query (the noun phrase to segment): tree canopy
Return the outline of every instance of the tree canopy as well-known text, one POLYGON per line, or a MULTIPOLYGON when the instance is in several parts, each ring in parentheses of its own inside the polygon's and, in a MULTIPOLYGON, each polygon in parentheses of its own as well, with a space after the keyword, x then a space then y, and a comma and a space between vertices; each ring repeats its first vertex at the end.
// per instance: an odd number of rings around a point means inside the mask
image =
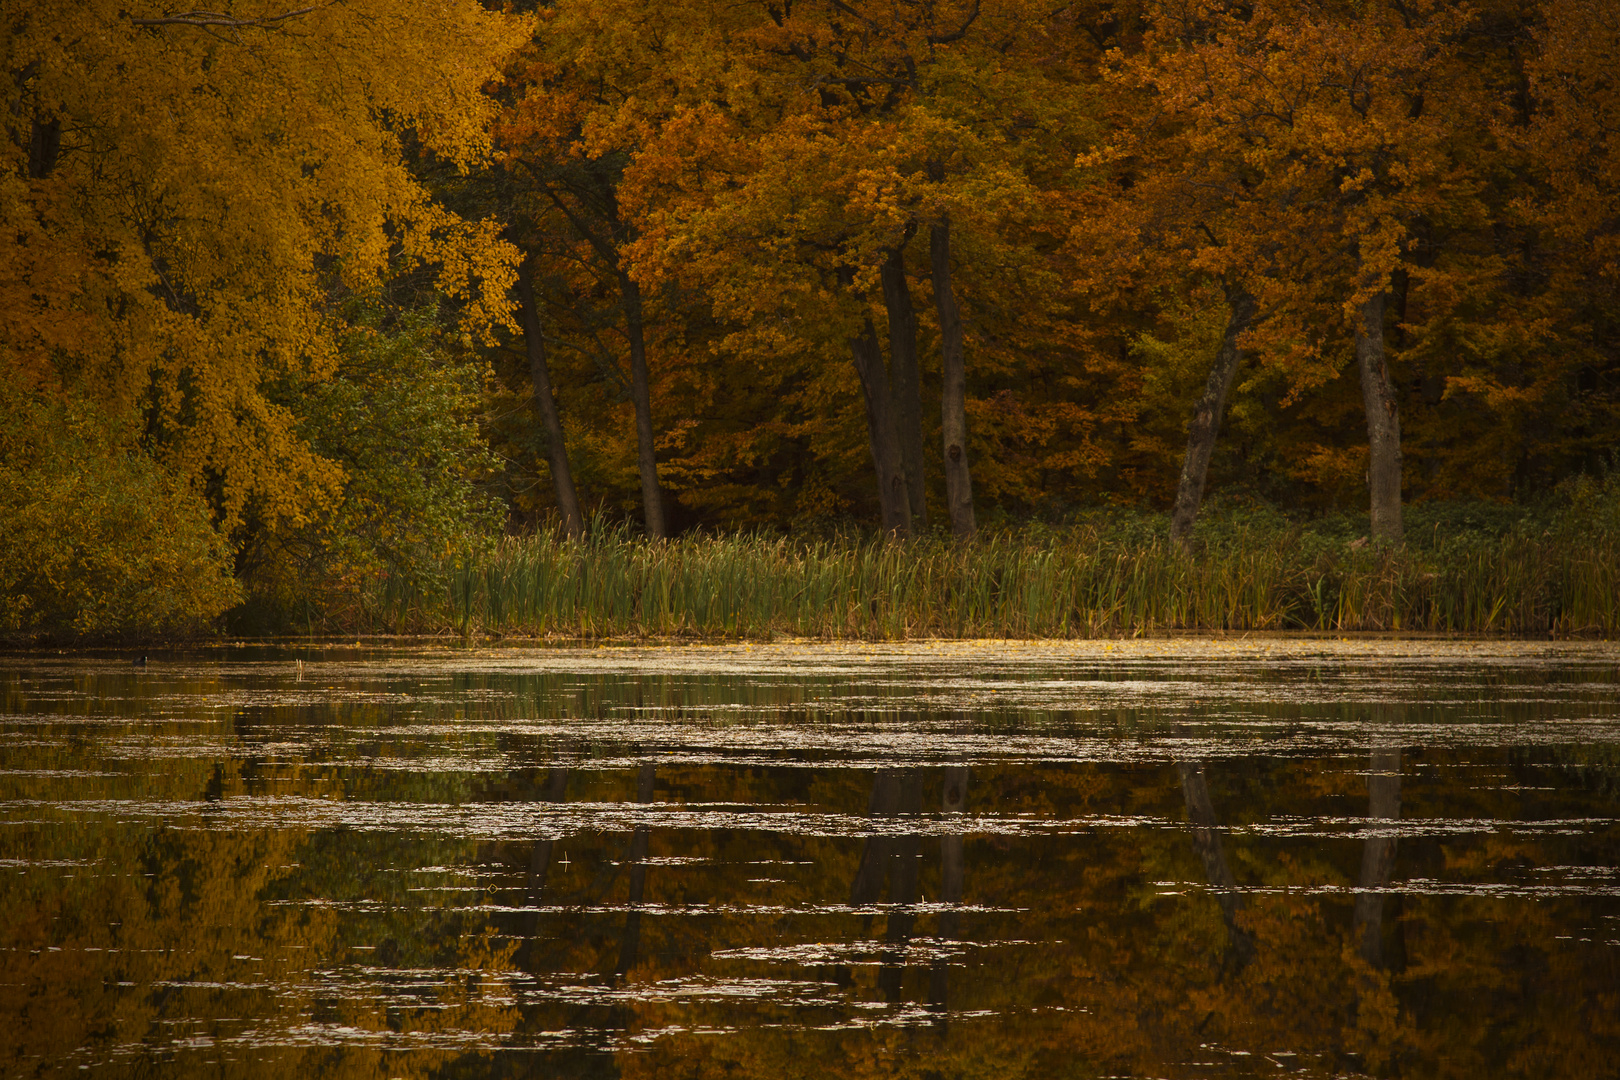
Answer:
POLYGON ((230 4, 223 13, 180 13, 97 1, 68 5, 8 4, 1 31, 11 87, 0 182, 0 306, 5 364, 12 375, 43 390, 75 393, 141 413, 145 437, 158 458, 190 478, 210 477, 222 522, 235 524, 251 503, 261 517, 301 519, 340 480, 340 472, 296 436, 291 413, 267 396, 266 385, 287 375, 321 377, 336 364, 337 321, 329 299, 335 291, 366 290, 414 265, 429 265, 474 327, 504 316, 512 260, 488 223, 464 220, 435 203, 403 158, 405 148, 467 164, 485 150, 491 105, 480 88, 523 35, 524 25, 466 3, 446 5, 432 20, 418 19, 396 5, 347 0, 290 10, 259 4, 230 4))
MULTIPOLYGON (((440 431, 453 458, 474 426, 500 461, 495 486, 514 528, 559 519, 576 536, 592 514, 639 521, 655 538, 695 527, 831 528, 843 521, 907 535, 1111 503, 1171 507, 1184 543, 1206 491, 1318 510, 1369 508, 1374 537, 1399 543, 1402 502, 1429 499, 1525 500, 1607 460, 1620 437, 1614 93, 1605 71, 1620 29, 1606 4, 1141 0, 1033 5, 1024 0, 783 0, 730 4, 627 0, 506 6, 453 2, 429 20, 372 0, 182 12, 92 1, 59 11, 6 4, 7 130, 0 179, 0 361, 37 418, 73 401, 116 420, 117 439, 96 453, 142 455, 154 482, 207 518, 234 563, 388 486, 310 424, 332 381, 370 386, 378 356, 486 376, 480 407, 442 430, 405 420, 420 404, 397 400, 379 430, 440 431), (341 350, 357 311, 418 351, 341 350)), ((491 475, 480 465, 452 470, 465 485, 491 475)))

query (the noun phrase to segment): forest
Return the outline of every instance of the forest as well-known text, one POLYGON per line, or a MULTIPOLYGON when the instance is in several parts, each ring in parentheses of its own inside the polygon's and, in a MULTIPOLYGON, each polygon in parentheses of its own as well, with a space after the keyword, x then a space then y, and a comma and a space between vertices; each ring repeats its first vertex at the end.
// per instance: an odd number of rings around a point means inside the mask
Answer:
POLYGON ((1184 629, 1403 630, 1614 635, 1620 628, 1620 9, 1607 0, 1073 0, 672 0, 442 1, 430 16, 387 0, 222 0, 213 12, 118 0, 0 1, 6 96, 0 212, 0 639, 28 642, 296 632, 717 636, 1078 635, 1184 629))

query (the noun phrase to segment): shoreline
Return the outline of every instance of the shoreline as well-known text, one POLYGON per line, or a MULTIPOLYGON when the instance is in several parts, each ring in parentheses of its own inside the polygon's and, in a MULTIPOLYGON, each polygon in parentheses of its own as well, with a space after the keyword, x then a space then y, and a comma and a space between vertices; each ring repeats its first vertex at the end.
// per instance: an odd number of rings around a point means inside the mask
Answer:
POLYGON ((1037 637, 821 637, 671 636, 667 635, 582 637, 574 636, 535 637, 519 635, 379 634, 307 636, 278 636, 150 641, 137 645, 0 645, 0 658, 57 657, 129 660, 142 655, 228 653, 238 650, 264 650, 282 653, 361 651, 370 653, 391 651, 471 654, 498 652, 547 653, 656 650, 660 651, 742 649, 843 653, 865 650, 983 650, 999 647, 1014 651, 1099 651, 1157 645, 1370 645, 1375 643, 1436 645, 1552 646, 1620 649, 1620 639, 1591 635, 1519 635, 1429 631, 1195 630, 1156 630, 1103 636, 1037 637))

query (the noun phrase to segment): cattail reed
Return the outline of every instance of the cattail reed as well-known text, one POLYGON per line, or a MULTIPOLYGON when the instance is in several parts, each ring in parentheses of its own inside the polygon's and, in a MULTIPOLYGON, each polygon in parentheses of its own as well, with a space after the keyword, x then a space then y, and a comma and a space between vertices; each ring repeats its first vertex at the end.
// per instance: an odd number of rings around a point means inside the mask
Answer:
POLYGON ((1391 631, 1529 635, 1613 635, 1620 627, 1620 539, 1610 533, 1491 537, 1469 535, 1408 549, 1324 542, 1295 526, 1231 532, 1189 555, 1167 540, 1081 524, 1064 529, 994 534, 965 545, 942 539, 895 541, 862 536, 800 541, 762 535, 690 536, 668 541, 645 541, 622 529, 599 527, 578 542, 544 531, 469 549, 434 566, 373 579, 358 604, 360 629, 581 639, 638 637, 728 639, 786 636, 835 639, 899 639, 911 637, 1081 637, 1169 631, 1391 631))

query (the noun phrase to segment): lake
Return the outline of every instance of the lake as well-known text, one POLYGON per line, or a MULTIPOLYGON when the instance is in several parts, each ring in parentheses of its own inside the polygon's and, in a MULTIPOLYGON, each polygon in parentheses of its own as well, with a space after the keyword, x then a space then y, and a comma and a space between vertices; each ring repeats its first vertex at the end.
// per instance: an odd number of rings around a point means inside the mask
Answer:
POLYGON ((1158 641, 527 649, 231 646, 157 655, 139 669, 124 655, 31 653, 0 656, 0 1068, 6 1075, 424 1077, 789 1077, 1614 1076, 1620 1056, 1620 646, 1598 643, 1175 639, 1158 641))

